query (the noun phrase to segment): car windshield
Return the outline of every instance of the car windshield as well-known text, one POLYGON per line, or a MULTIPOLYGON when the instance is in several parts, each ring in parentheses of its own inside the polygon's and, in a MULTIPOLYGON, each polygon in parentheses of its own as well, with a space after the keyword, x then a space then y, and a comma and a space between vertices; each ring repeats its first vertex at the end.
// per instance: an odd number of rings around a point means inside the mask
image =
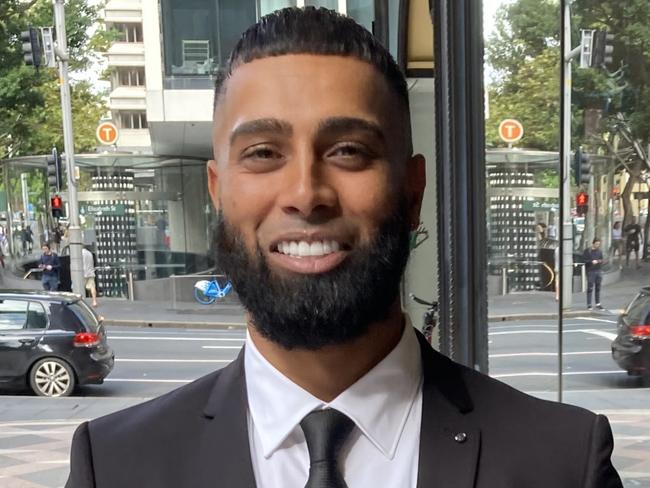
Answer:
POLYGON ((629 304, 626 314, 628 323, 635 325, 648 324, 648 316, 650 312, 650 295, 646 293, 642 292, 629 304))
POLYGON ((89 330, 89 332, 97 332, 99 326, 99 322, 94 312, 83 302, 82 300, 67 304, 67 306, 89 330))

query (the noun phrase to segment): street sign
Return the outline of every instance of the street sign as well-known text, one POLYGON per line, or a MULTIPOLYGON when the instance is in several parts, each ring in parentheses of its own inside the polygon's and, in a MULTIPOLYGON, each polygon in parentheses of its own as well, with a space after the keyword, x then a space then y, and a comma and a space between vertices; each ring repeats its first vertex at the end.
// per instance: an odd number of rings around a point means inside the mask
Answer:
POLYGON ((119 137, 118 128, 111 122, 107 121, 99 124, 96 130, 96 135, 99 142, 105 145, 112 145, 116 143, 119 137))
POLYGON ((510 144, 514 143, 518 141, 523 137, 524 133, 523 125, 517 120, 513 119, 504 119, 499 125, 498 132, 501 139, 505 142, 510 144))
POLYGON ((552 202, 530 201, 523 201, 523 211, 527 212, 538 211, 554 211, 559 210, 559 202, 552 202))
POLYGON ((81 202, 80 205, 80 214, 82 215, 91 214, 109 216, 122 216, 126 214, 126 206, 120 203, 116 204, 103 204, 85 203, 81 202))

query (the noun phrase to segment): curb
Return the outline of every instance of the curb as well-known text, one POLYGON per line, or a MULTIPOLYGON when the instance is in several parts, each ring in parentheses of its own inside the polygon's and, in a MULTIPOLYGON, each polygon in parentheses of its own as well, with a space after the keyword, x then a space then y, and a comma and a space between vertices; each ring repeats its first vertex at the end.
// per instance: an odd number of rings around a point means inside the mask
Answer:
MULTIPOLYGON (((536 320, 559 319, 559 313, 522 313, 520 314, 501 314, 488 316, 488 322, 510 321, 521 320, 536 320)), ((570 311, 563 313, 563 317, 581 317, 587 315, 596 315, 586 310, 584 311, 570 311)))
POLYGON ((105 319, 103 324, 108 327, 118 326, 122 327, 143 328, 172 328, 195 329, 206 329, 223 330, 242 329, 246 328, 246 324, 239 322, 208 322, 164 321, 136 320, 121 320, 105 319))

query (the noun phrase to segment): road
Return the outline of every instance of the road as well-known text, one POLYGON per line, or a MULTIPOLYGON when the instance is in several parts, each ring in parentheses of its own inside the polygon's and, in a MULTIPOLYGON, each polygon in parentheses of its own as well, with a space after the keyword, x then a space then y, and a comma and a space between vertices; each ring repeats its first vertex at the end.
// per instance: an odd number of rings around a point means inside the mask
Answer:
MULTIPOLYGON (((110 328, 108 332, 109 340, 116 352, 116 366, 104 385, 83 387, 75 397, 56 399, 36 398, 28 394, 5 394, 0 397, 0 486, 22 488, 62 487, 66 479, 70 438, 79 422, 115 411, 165 393, 227 364, 237 356, 244 341, 244 329, 219 330, 110 328)), ((615 329, 614 316, 605 314, 598 317, 573 318, 565 323, 565 401, 608 414, 616 439, 615 463, 626 479, 626 486, 650 486, 650 389, 640 386, 615 366, 609 354, 609 342, 615 329)), ((489 329, 491 375, 513 386, 543 398, 556 399, 557 325, 550 321, 494 322, 489 329)))

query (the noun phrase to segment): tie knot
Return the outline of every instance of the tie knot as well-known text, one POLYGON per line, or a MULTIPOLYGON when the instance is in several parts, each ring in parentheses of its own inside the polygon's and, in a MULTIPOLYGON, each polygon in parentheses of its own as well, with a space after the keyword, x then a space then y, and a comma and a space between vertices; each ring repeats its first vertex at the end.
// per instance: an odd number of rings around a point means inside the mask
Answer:
POLYGON ((354 422, 348 417, 339 411, 332 409, 314 411, 305 416, 300 423, 302 429, 304 433, 309 453, 311 465, 321 462, 326 462, 333 465, 337 463, 338 455, 347 437, 354 427, 354 422))

